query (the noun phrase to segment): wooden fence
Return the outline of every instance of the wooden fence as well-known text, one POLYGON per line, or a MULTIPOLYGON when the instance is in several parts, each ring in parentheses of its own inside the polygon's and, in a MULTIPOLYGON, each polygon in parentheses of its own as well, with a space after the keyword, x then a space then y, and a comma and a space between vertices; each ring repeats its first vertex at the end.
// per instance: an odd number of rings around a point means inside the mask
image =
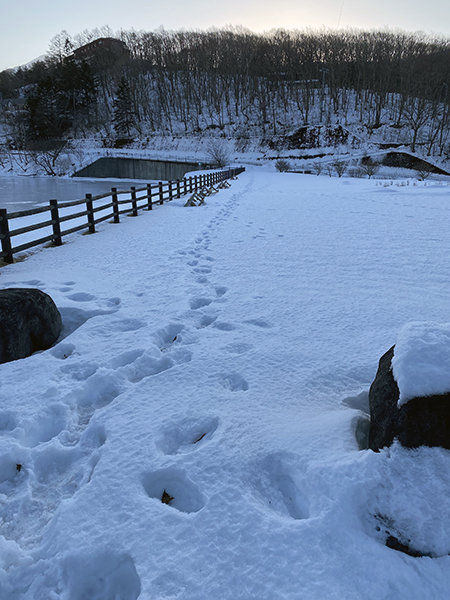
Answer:
POLYGON ((0 234, 1 246, 0 259, 6 263, 13 263, 14 255, 39 245, 50 243, 55 246, 63 244, 63 237, 79 231, 86 230, 90 233, 95 233, 95 225, 112 218, 114 223, 120 223, 120 215, 138 216, 138 210, 152 210, 154 205, 161 205, 165 202, 186 194, 194 193, 205 187, 209 187, 236 176, 245 170, 244 168, 235 168, 202 174, 176 181, 150 183, 141 188, 131 187, 130 190, 120 191, 113 187, 110 193, 94 196, 88 193, 84 199, 68 202, 49 201, 49 205, 29 210, 9 213, 6 209, 0 209, 0 234), (14 246, 13 239, 17 236, 21 236, 50 227, 51 231, 48 235, 14 246), (49 217, 42 221, 14 229, 9 224, 15 220, 47 213, 49 217), (64 224, 74 220, 83 221, 65 230, 64 224), (67 210, 77 206, 83 206, 83 210, 66 214, 67 210), (120 199, 125 195, 129 195, 128 199, 120 199), (105 203, 106 198, 111 200, 105 203))

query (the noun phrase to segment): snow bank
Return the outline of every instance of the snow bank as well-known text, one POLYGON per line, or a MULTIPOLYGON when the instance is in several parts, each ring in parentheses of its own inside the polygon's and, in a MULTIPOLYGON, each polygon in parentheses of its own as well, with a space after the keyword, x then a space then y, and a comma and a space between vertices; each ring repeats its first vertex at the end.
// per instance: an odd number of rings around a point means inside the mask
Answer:
POLYGON ((398 404, 399 408, 413 398, 444 394, 450 391, 450 323, 412 322, 402 328, 396 342, 392 364, 393 374, 399 388, 400 394, 398 404))

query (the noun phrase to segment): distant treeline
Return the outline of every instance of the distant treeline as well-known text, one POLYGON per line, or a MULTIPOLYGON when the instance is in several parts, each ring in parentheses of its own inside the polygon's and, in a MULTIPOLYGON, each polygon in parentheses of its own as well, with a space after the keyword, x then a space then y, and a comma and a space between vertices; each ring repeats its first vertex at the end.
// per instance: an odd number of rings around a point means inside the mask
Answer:
POLYGON ((372 132, 387 120, 391 126, 399 128, 406 123, 411 129, 413 150, 421 130, 426 129, 428 149, 442 154, 448 144, 450 83, 450 41, 445 38, 391 31, 275 31, 264 34, 256 34, 241 28, 205 31, 123 31, 115 35, 109 30, 85 32, 73 38, 64 31, 52 40, 46 60, 22 69, 0 73, 0 92, 3 98, 4 117, 16 145, 28 140, 84 134, 100 130, 105 136, 130 137, 158 132, 200 132, 208 128, 233 126, 234 135, 244 139, 255 126, 265 135, 276 135, 294 118, 299 124, 328 123, 339 117, 345 121, 350 113, 372 132), (123 42, 122 49, 111 42, 112 37, 123 42), (12 100, 5 109, 6 99, 12 100))

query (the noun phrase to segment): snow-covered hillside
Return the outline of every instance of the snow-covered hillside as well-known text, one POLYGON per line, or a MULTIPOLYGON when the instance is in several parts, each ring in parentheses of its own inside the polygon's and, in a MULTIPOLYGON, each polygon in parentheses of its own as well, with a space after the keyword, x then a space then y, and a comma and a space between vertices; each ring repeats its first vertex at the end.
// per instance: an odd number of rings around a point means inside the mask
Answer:
POLYGON ((0 269, 1 287, 37 287, 52 295, 64 319, 64 337, 53 349, 1 366, 0 453, 0 597, 10 600, 163 600, 371 599, 442 600, 450 590, 450 452, 437 448, 404 449, 397 445, 378 453, 362 449, 367 408, 367 393, 381 355, 396 342, 398 332, 409 321, 448 322, 450 252, 447 183, 388 185, 378 181, 275 173, 254 167, 198 208, 184 208, 180 199, 117 225, 103 224, 96 235, 76 236, 60 248, 43 249, 23 261, 0 269), (389 534, 427 556, 416 558, 385 546, 389 534))

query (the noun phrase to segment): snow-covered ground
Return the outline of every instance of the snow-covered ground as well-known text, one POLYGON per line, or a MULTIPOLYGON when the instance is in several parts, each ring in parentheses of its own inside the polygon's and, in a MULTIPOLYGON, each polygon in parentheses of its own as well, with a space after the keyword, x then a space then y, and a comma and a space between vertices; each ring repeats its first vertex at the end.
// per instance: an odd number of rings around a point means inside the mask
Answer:
POLYGON ((104 223, 94 236, 75 236, 61 248, 44 249, 0 271, 1 287, 38 287, 53 296, 64 320, 63 338, 53 349, 1 366, 0 453, 0 597, 11 600, 313 599, 444 599, 450 589, 450 454, 439 448, 404 449, 397 445, 379 453, 359 449, 367 418, 367 392, 382 354, 396 342, 398 332, 408 321, 448 322, 450 245, 447 183, 384 186, 375 181, 274 173, 262 168, 249 170, 200 208, 183 208, 184 198, 115 225, 104 223), (415 558, 384 546, 388 534, 428 556, 415 558))

